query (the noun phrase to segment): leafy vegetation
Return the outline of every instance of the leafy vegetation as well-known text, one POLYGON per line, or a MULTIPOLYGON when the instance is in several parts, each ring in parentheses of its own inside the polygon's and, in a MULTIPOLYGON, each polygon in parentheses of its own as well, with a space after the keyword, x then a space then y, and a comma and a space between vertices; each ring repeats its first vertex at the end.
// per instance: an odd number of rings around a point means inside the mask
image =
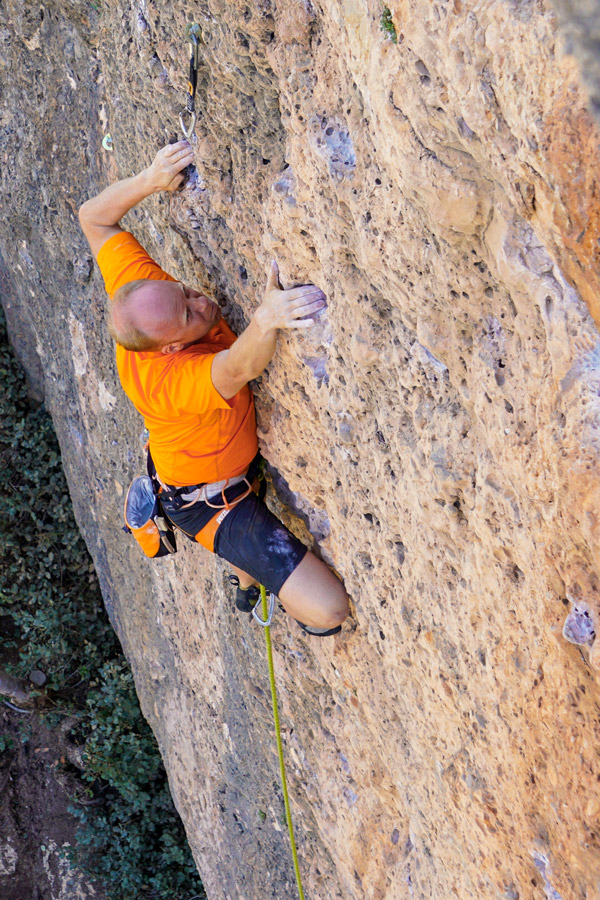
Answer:
POLYGON ((30 401, 24 376, 7 343, 3 318, 0 322, 0 379, 3 389, 0 395, 0 612, 10 615, 18 628, 22 670, 25 674, 36 665, 48 673, 50 688, 59 689, 89 678, 107 656, 118 652, 118 642, 106 617, 91 560, 75 523, 60 459, 60 451, 50 418, 43 406, 36 406, 30 401))
POLYGON ((5 735, 0 735, 0 755, 6 751, 12 749, 14 743, 12 737, 5 735))
MULTIPOLYGON (((0 483, 0 616, 9 616, 14 626, 13 652, 18 650, 19 663, 11 668, 23 678, 35 667, 48 675, 46 690, 55 705, 54 712, 74 715, 77 725, 73 734, 83 747, 84 779, 89 795, 99 803, 70 809, 80 821, 77 847, 71 851, 71 861, 93 878, 105 883, 107 900, 180 900, 204 896, 179 817, 174 809, 162 763, 152 732, 144 719, 138 703, 131 674, 105 612, 93 566, 75 522, 60 459, 59 446, 46 410, 29 399, 24 374, 8 346, 3 315, 0 307, 0 483)), ((0 753, 10 747, 10 738, 0 737, 0 753)))
POLYGON ((390 9, 386 6, 384 6, 380 21, 381 28, 392 41, 394 43, 398 43, 398 38, 395 26, 394 25, 390 9))
POLYGON ((124 659, 109 661, 101 668, 96 686, 89 691, 86 704, 91 724, 85 746, 84 759, 86 768, 84 777, 91 785, 92 793, 100 780, 109 787, 105 794, 107 801, 104 805, 70 808, 83 824, 78 849, 72 857, 75 864, 85 848, 93 863, 93 872, 106 882, 114 880, 114 871, 119 873, 117 897, 138 897, 183 898, 193 893, 203 897, 194 864, 179 821, 175 816, 163 766, 151 731, 141 713, 130 671, 124 659))

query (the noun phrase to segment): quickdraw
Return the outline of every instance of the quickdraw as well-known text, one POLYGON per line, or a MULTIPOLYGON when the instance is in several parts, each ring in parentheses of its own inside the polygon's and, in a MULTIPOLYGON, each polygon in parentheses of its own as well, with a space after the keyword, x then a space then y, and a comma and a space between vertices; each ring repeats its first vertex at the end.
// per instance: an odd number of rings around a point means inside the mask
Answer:
POLYGON ((186 106, 179 115, 179 119, 182 132, 188 141, 191 140, 196 124, 195 97, 197 85, 198 69, 199 46, 202 39, 200 26, 195 23, 190 23, 185 30, 185 34, 188 41, 190 52, 190 60, 188 84, 186 98, 186 106), (188 125, 185 122, 185 117, 189 117, 188 125))

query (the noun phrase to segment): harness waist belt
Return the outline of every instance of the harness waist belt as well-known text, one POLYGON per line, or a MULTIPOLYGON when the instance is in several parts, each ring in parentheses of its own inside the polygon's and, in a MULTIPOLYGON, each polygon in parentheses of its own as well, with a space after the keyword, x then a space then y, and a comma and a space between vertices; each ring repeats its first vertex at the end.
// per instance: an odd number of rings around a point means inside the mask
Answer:
POLYGON ((208 503, 212 506, 212 502, 221 499, 222 493, 226 488, 230 488, 242 482, 247 480, 245 472, 244 474, 212 483, 207 483, 187 493, 184 488, 180 496, 186 505, 195 503, 200 500, 208 503))

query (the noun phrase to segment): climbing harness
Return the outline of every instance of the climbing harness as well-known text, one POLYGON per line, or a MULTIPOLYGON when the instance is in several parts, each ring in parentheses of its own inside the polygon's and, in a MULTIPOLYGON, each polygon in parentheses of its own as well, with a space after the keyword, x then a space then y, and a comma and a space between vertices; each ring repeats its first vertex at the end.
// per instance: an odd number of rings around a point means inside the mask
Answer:
POLYGON ((255 616, 258 622, 264 626, 268 662, 274 724, 275 728, 280 772, 286 819, 288 829, 298 891, 300 900, 305 900, 302 885, 294 834, 286 777, 277 700, 271 638, 269 626, 272 618, 274 602, 274 597, 271 592, 271 606, 269 611, 265 587, 260 585, 262 612, 262 618, 255 616))
POLYGON ((188 41, 190 52, 190 60, 188 84, 186 98, 186 106, 179 115, 179 119, 182 132, 188 141, 190 141, 194 132, 196 122, 195 101, 195 96, 197 85, 198 67, 199 45, 202 38, 200 27, 197 23, 189 23, 185 30, 185 34, 188 41), (188 115, 189 121, 186 127, 184 119, 188 115))
POLYGON ((175 532, 180 531, 213 553, 216 534, 225 517, 242 501, 252 493, 263 499, 266 490, 265 471, 265 461, 259 454, 252 460, 245 474, 211 484, 202 483, 181 487, 174 487, 163 484, 157 473, 147 444, 147 476, 138 476, 132 482, 126 495, 124 512, 125 524, 124 531, 133 534, 147 556, 155 558, 177 551, 175 532), (197 533, 190 533, 169 518, 169 506, 175 510, 186 509, 201 501, 212 512, 197 533))
MULTIPOLYGON (((200 500, 210 509, 214 510, 213 514, 197 533, 190 535, 193 539, 211 552, 214 552, 214 543, 217 531, 224 519, 234 507, 252 493, 260 495, 261 487, 259 477, 255 473, 256 468, 253 462, 246 475, 237 477, 225 482, 216 483, 222 485, 220 490, 223 503, 214 503, 205 496, 206 490, 213 486, 203 484, 165 490, 157 480, 156 487, 160 503, 173 502, 175 509, 185 509, 192 506, 200 500), (246 490, 232 498, 228 499, 226 491, 234 490, 244 482, 246 486, 246 490), (190 494, 190 503, 184 502, 190 494)), ((180 530, 184 531, 180 526, 176 526, 180 530)), ((217 498, 211 495, 213 501, 217 498)))

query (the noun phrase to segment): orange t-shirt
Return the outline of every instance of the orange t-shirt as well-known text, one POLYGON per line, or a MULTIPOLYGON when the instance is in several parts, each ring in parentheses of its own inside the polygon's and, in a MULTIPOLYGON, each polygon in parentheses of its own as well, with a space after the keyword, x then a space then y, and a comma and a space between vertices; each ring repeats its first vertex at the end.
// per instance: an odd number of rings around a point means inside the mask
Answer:
MULTIPOLYGON (((159 351, 133 352, 116 345, 117 366, 123 390, 143 417, 150 436, 150 450, 159 477, 167 484, 182 486, 222 480, 245 472, 258 449, 253 397, 247 384, 230 400, 223 399, 212 383, 211 368, 214 356, 234 343, 236 336, 221 319, 202 340, 173 354, 164 354, 159 351)), ((130 233, 120 232, 107 240, 98 252, 98 264, 110 298, 122 284, 138 279, 176 280, 162 270, 130 233)))

